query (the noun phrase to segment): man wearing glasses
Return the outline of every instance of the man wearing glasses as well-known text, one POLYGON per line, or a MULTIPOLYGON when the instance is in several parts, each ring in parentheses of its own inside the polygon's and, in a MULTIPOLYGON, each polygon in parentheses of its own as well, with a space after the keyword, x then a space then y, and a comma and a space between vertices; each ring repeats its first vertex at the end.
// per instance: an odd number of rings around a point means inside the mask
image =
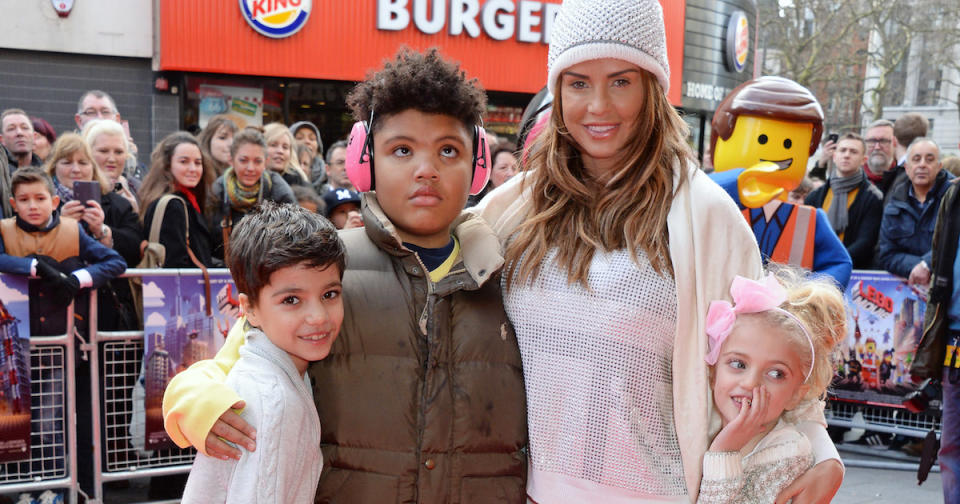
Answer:
POLYGON ((83 129, 87 122, 97 119, 106 119, 113 120, 119 123, 121 119, 114 101, 110 95, 100 90, 90 90, 83 94, 78 104, 78 110, 75 116, 75 121, 79 129, 83 129))
POLYGON ((864 171, 868 179, 886 196, 892 186, 898 172, 895 154, 898 144, 894 132, 894 123, 887 120, 877 120, 868 127, 864 139, 867 151, 867 158, 864 171))
POLYGON ((326 172, 327 178, 326 182, 319 192, 321 197, 325 197, 327 192, 339 189, 346 189, 355 190, 346 172, 345 166, 347 142, 343 141, 339 141, 330 146, 327 152, 326 161, 326 172))

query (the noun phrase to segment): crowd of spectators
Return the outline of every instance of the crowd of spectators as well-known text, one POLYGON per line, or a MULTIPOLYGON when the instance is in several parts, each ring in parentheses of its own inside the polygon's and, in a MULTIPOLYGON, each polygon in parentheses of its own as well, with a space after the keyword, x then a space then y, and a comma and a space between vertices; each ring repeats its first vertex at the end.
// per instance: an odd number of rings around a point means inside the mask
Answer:
POLYGON ((931 281, 931 254, 933 235, 941 200, 960 169, 960 160, 955 157, 943 158, 941 146, 929 137, 929 121, 918 113, 906 113, 895 121, 877 120, 866 127, 863 137, 853 132, 842 134, 835 140, 826 140, 808 177, 796 192, 806 193, 802 200, 807 204, 823 209, 827 214, 832 227, 844 244, 853 261, 854 268, 885 270, 906 280, 917 288, 925 289, 931 281))
MULTIPOLYGON (((15 219, 11 181, 17 170, 31 168, 49 179, 56 201, 54 216, 76 219, 84 236, 119 254, 128 269, 139 266, 152 234, 165 251, 162 268, 223 267, 230 236, 233 226, 262 201, 297 204, 327 217, 338 229, 362 227, 361 198, 346 173, 347 140, 338 138, 325 149, 318 127, 307 120, 290 125, 271 123, 262 127, 242 125, 226 114, 212 117, 195 135, 180 130, 159 141, 146 164, 137 162, 137 148, 113 98, 106 92, 91 89, 80 96, 75 115, 76 130, 58 134, 48 122, 16 107, 0 113, 0 218, 15 219), (75 192, 84 182, 96 185, 96 198, 84 200, 75 192)), ((100 330, 132 329, 138 325, 132 293, 126 280, 118 279, 98 285, 100 330)), ((517 172, 516 146, 488 133, 487 143, 493 156, 488 190, 498 186, 517 172)))

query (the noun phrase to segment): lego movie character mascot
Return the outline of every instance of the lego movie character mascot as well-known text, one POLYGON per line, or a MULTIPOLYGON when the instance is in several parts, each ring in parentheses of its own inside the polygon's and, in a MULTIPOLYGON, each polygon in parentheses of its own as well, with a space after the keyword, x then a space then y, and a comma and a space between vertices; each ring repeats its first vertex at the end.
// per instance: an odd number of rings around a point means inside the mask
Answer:
POLYGON ((847 285, 852 269, 852 261, 844 246, 832 229, 824 212, 813 207, 788 203, 786 196, 802 182, 806 172, 808 157, 816 151, 822 135, 823 111, 815 97, 810 91, 790 79, 767 76, 746 82, 735 89, 721 102, 712 120, 711 144, 715 172, 711 175, 739 204, 757 239, 764 260, 797 266, 833 277, 842 288, 847 285))

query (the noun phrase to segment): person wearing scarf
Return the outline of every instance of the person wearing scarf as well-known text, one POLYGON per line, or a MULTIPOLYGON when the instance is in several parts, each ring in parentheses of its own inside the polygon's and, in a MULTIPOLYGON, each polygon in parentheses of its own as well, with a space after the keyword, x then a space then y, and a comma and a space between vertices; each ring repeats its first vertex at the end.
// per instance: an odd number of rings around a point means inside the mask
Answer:
POLYGON ((865 160, 865 144, 861 137, 854 133, 848 133, 839 138, 833 158, 836 169, 829 177, 827 183, 809 194, 805 200, 805 204, 824 209, 832 228, 844 244, 853 262, 853 267, 857 269, 871 268, 873 263, 873 254, 879 231, 883 211, 882 194, 866 177, 861 168, 865 160))
POLYGON ((265 142, 258 131, 244 130, 235 136, 232 148, 232 165, 214 182, 209 203, 211 218, 210 225, 213 242, 213 256, 219 259, 223 259, 229 243, 229 234, 233 227, 251 210, 262 201, 268 200, 280 203, 297 204, 292 190, 279 173, 265 168, 265 142))

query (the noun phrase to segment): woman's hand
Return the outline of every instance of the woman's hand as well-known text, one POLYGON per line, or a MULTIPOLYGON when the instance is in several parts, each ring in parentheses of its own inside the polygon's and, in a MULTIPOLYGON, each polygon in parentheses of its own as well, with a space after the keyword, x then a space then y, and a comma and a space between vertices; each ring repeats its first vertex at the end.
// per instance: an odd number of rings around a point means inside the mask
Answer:
POLYGON ((769 392, 762 386, 753 388, 752 399, 748 401, 744 400, 741 404, 740 410, 736 418, 722 429, 717 435, 709 448, 711 452, 739 451, 749 442, 758 435, 764 433, 768 426, 762 423, 767 414, 769 399, 769 392))
POLYGON ((93 200, 88 200, 82 212, 82 220, 86 222, 92 234, 99 235, 104 223, 104 213, 100 204, 93 200))
POLYGON ((790 501, 794 504, 829 504, 841 486, 844 472, 841 463, 835 459, 830 459, 817 464, 802 475, 780 493, 776 500, 776 504, 785 504, 790 501))
POLYGON ((256 431, 238 414, 232 409, 242 409, 246 404, 242 401, 238 401, 219 417, 212 427, 206 438, 205 445, 206 452, 209 456, 225 460, 231 458, 238 460, 243 452, 223 441, 229 441, 250 451, 255 451, 256 447, 255 441, 256 431))
POLYGON ((121 189, 117 192, 130 203, 134 213, 139 213, 139 204, 136 198, 130 190, 128 184, 127 179, 122 175, 118 177, 118 182, 121 186, 121 189))
POLYGON ((82 220, 85 208, 84 204, 79 201, 74 200, 66 203, 62 206, 61 211, 61 216, 72 218, 76 220, 82 220))

